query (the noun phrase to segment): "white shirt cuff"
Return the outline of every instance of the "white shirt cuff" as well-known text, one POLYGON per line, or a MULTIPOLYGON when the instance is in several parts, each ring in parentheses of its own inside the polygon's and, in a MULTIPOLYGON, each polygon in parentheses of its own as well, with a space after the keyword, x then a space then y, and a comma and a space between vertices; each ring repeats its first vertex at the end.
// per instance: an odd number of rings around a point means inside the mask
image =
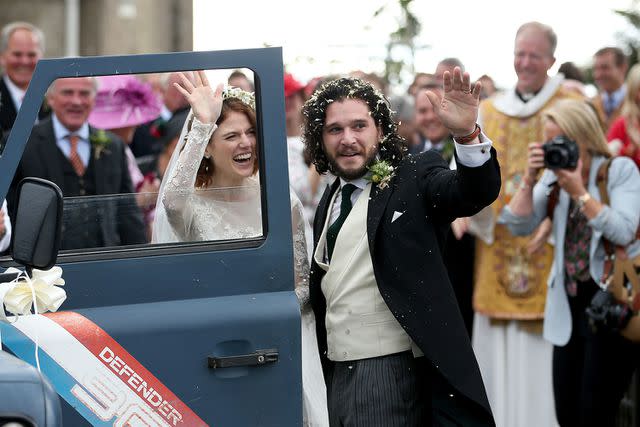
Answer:
POLYGON ((0 252, 7 250, 10 245, 11 235, 10 231, 7 231, 2 239, 0 239, 0 252))
POLYGON ((467 167, 478 167, 482 165, 491 158, 490 149, 492 145, 492 141, 481 132, 479 136, 480 143, 478 144, 465 145, 455 142, 455 147, 458 159, 461 164, 467 167))
POLYGON ((5 232, 4 236, 0 240, 0 252, 5 250, 9 247, 11 239, 11 225, 6 206, 6 201, 3 201, 2 205, 0 209, 4 212, 4 218, 5 232))

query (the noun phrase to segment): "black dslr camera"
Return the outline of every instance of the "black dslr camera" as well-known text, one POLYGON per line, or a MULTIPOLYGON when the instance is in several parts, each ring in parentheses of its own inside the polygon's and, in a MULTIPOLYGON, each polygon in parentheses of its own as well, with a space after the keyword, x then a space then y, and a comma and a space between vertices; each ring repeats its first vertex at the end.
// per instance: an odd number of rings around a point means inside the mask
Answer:
POLYGON ((606 290, 599 289, 594 296, 585 311, 590 325, 593 332, 601 332, 605 331, 614 332, 619 332, 627 326, 634 314, 630 307, 616 300, 612 293, 606 290))
POLYGON ((543 144, 544 158, 544 166, 550 169, 575 169, 579 158, 579 149, 576 142, 562 135, 555 137, 543 144))

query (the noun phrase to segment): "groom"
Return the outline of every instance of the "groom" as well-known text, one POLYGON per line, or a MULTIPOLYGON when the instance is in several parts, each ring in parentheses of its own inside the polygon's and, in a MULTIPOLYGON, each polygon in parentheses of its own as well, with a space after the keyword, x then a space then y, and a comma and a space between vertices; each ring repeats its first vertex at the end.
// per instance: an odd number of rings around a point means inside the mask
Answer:
POLYGON ((451 171, 445 161, 433 151, 405 158, 404 142, 398 135, 387 100, 369 84, 357 79, 341 78, 325 84, 305 103, 305 147, 319 173, 331 172, 339 178, 325 192, 317 210, 314 223, 314 249, 310 282, 311 303, 316 316, 318 340, 327 385, 330 426, 495 426, 475 358, 441 256, 443 241, 452 219, 472 215, 493 202, 500 190, 500 175, 495 150, 476 124, 480 85, 470 86, 469 75, 456 68, 452 75, 447 72, 444 79, 444 96, 429 92, 428 96, 440 118, 456 140, 457 171, 451 171))

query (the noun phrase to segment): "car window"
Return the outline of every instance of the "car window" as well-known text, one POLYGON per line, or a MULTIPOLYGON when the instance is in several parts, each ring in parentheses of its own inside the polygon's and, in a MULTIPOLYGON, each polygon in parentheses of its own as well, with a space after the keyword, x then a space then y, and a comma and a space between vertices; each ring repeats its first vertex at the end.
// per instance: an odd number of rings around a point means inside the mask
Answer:
MULTIPOLYGON (((134 246, 173 245, 228 241, 253 241, 263 238, 262 196, 258 167, 260 136, 255 110, 234 107, 222 115, 215 145, 210 137, 213 127, 193 123, 188 102, 173 83, 181 81, 177 73, 156 73, 56 79, 48 88, 44 104, 50 113, 35 124, 13 181, 12 188, 24 177, 36 176, 53 181, 61 188, 64 198, 62 255, 134 246)), ((208 70, 206 74, 213 87, 220 83, 243 85, 247 92, 236 92, 237 99, 252 89, 253 73, 247 69, 237 70, 208 70)), ((8 199, 10 212, 12 201, 10 189, 8 199)))

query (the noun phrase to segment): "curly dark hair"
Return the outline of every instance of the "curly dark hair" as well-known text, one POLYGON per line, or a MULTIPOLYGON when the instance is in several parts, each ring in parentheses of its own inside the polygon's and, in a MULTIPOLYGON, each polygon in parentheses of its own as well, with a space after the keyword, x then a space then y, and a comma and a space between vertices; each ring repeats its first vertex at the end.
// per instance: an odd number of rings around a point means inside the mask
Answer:
POLYGON ((307 101, 304 105, 302 111, 304 118, 303 138, 305 149, 305 156, 310 159, 320 174, 331 171, 331 166, 324 151, 322 135, 326 117, 326 110, 332 102, 348 99, 359 99, 367 104, 376 125, 380 127, 383 137, 378 146, 378 157, 396 167, 405 156, 406 148, 405 140, 397 132, 397 125, 393 119, 393 113, 387 99, 369 83, 357 78, 339 78, 324 83, 307 101))

